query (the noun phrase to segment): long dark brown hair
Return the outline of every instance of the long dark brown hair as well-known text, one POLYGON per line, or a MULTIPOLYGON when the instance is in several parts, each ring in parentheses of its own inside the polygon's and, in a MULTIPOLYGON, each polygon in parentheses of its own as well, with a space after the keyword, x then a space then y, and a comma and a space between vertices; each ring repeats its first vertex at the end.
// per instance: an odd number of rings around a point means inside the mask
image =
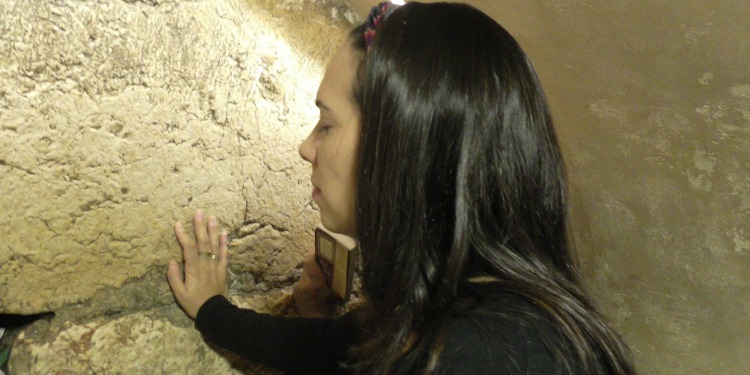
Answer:
POLYGON ((564 167, 544 93, 529 60, 513 37, 492 19, 468 5, 443 3, 429 4, 410 3, 396 10, 378 31, 372 48, 366 52, 361 28, 351 32, 353 44, 363 58, 354 94, 363 114, 356 193, 357 233, 363 256, 363 288, 368 300, 364 322, 367 337, 353 351, 356 360, 352 368, 359 373, 431 373, 441 352, 445 327, 467 305, 464 285, 470 277, 491 277, 498 290, 511 291, 530 301, 553 322, 568 344, 553 349, 561 372, 581 371, 592 374, 634 374, 627 348, 613 329, 607 324, 581 288, 567 236, 567 203, 564 167))

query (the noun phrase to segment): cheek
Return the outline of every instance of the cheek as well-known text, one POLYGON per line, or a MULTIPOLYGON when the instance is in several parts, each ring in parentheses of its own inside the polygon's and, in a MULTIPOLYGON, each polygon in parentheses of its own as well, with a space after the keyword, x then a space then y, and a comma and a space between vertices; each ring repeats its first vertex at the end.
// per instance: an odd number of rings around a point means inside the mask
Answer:
POLYGON ((345 139, 335 145, 321 149, 318 153, 318 166, 328 171, 332 177, 339 181, 348 183, 355 178, 356 174, 357 144, 350 139, 345 139))
POLYGON ((351 190, 355 184, 357 172, 357 149, 356 144, 349 146, 345 153, 342 153, 341 157, 338 161, 339 163, 338 170, 340 174, 339 176, 347 185, 351 190))

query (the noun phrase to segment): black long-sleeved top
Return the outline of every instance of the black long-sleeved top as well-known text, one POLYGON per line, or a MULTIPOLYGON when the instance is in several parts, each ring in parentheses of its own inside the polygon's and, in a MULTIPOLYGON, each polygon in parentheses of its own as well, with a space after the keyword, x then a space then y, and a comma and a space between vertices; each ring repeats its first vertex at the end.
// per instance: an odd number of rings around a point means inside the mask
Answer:
MULTIPOLYGON (((565 345, 559 333, 539 309, 518 295, 477 286, 477 306, 468 312, 453 319, 447 328, 444 348, 439 358, 436 374, 549 374, 561 372, 555 365, 553 351, 565 345)), ((196 318, 196 325, 207 339, 252 361, 294 374, 346 374, 338 364, 348 359, 348 348, 359 340, 364 333, 358 325, 353 313, 330 319, 319 319, 276 317, 236 307, 222 296, 214 296, 201 306, 196 318)))

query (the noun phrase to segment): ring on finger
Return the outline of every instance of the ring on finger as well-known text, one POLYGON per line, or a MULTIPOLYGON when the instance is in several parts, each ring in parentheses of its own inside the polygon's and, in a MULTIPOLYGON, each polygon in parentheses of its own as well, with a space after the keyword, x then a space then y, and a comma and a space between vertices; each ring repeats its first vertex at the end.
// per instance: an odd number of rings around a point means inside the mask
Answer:
POLYGON ((218 255, 213 253, 210 251, 199 251, 200 256, 203 257, 204 257, 210 260, 218 260, 218 255))

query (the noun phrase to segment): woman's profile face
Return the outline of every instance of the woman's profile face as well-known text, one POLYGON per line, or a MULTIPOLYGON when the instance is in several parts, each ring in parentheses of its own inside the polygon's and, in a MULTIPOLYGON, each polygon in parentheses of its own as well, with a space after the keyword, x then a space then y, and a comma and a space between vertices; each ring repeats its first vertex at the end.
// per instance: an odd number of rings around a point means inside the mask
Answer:
POLYGON ((352 90, 356 77, 356 72, 360 61, 353 47, 347 41, 337 52, 328 64, 317 94, 316 105, 320 111, 320 119, 310 134, 298 149, 301 157, 312 165, 311 181, 313 186, 312 198, 319 207, 322 224, 329 230, 351 236, 355 235, 355 208, 356 160, 361 127, 361 113, 352 95, 352 90))

